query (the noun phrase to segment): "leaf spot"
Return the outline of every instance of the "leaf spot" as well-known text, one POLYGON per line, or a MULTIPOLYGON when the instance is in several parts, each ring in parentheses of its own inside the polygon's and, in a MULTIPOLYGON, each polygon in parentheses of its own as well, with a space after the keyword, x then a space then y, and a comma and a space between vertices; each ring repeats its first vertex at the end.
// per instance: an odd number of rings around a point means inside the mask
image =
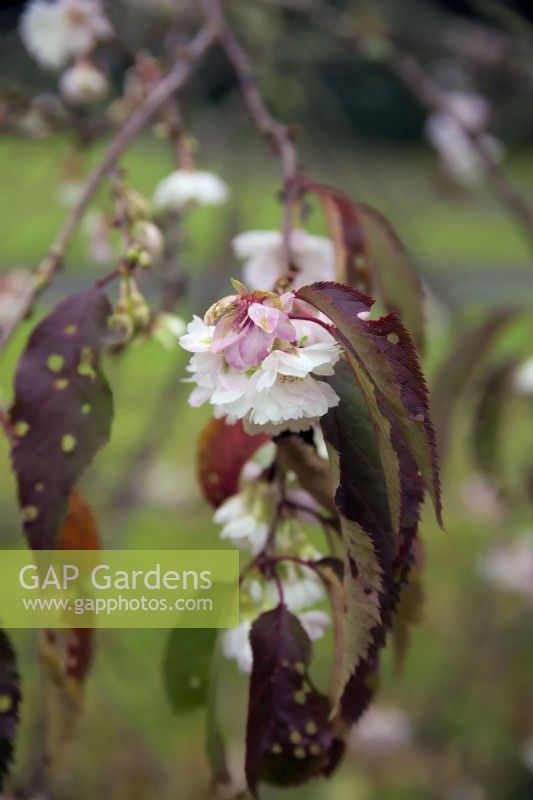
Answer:
POLYGON ((190 687, 194 689, 198 689, 202 686, 202 682, 199 676, 194 675, 190 677, 188 682, 190 687))
POLYGON ((302 675, 305 674, 305 666, 303 662, 300 661, 296 661, 294 665, 296 672, 302 675))
POLYGON ((298 747, 294 748, 294 756, 299 759, 304 759, 306 756, 306 752, 304 748, 300 746, 301 747, 298 747))
POLYGON ((294 697, 295 702, 301 704, 305 704, 306 700, 306 695, 305 691, 301 690, 295 692, 294 697))
POLYGON ((82 414, 86 415, 90 413, 91 409, 91 404, 89 403, 85 403, 81 406, 81 410, 82 414))
POLYGON ((9 694, 2 693, 0 696, 0 714, 7 714, 12 709, 13 705, 13 699, 9 694))
POLYGON ((316 734, 318 730, 316 724, 312 721, 310 721, 306 723, 305 727, 305 731, 308 735, 312 735, 316 734))
POLYGON ((33 521, 37 519, 39 515, 39 509, 35 506, 31 505, 25 507, 22 511, 23 518, 25 522, 29 522, 33 521))
POLYGON ((30 425, 25 421, 20 420, 15 423, 14 430, 16 435, 20 437, 24 436, 30 429, 30 425))
POLYGON ((389 333, 387 336, 387 340, 392 344, 398 344, 399 342, 399 336, 395 333, 389 333))
POLYGON ((290 741, 294 744, 298 744, 302 741, 302 737, 300 733, 296 730, 292 730, 290 733, 289 737, 290 741))
POLYGON ((309 750, 311 754, 316 756, 321 754, 321 749, 320 745, 316 743, 312 743, 309 748, 309 750))
POLYGON ((64 333, 69 336, 73 336, 76 335, 77 331, 77 326, 74 324, 68 324, 64 329, 64 333))
POLYGON ((49 370, 55 373, 60 372, 64 366, 65 360, 63 356, 57 353, 54 353, 49 356, 46 363, 49 370))
POLYGON ((44 491, 45 486, 44 482, 41 481, 35 484, 35 490, 40 493, 44 491))
POLYGON ((77 374, 83 377, 96 378, 96 373, 93 366, 93 350, 89 347, 83 347, 81 353, 80 361, 77 368, 77 374))
POLYGON ((69 386, 69 380, 65 378, 60 378, 55 380, 54 384, 54 388, 60 391, 64 390, 65 389, 69 386))
POLYGON ((62 437, 61 444, 61 448, 63 452, 68 453, 73 452, 76 447, 77 442, 74 436, 70 434, 66 434, 62 437))
POLYGON ((271 752, 274 754, 281 754, 282 752, 282 748, 280 744, 276 742, 272 744, 271 748, 271 752))

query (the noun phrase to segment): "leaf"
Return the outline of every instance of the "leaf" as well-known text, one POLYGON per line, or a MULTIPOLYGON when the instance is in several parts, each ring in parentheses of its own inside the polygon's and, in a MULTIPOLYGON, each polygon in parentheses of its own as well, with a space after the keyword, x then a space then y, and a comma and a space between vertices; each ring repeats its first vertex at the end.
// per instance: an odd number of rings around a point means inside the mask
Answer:
POLYGON ((92 661, 94 641, 94 629, 72 629, 70 630, 43 630, 40 641, 40 656, 43 678, 43 691, 46 713, 46 761, 50 769, 60 766, 65 753, 75 733, 83 709, 84 699, 84 686, 92 661))
POLYGON ((14 743, 19 722, 19 707, 21 699, 21 693, 15 653, 5 632, 0 630, 0 791, 2 790, 4 781, 13 757, 14 743))
POLYGON ((340 404, 329 411, 321 421, 336 487, 335 500, 339 512, 345 551, 344 583, 345 611, 341 678, 337 682, 333 703, 335 709, 340 704, 340 715, 349 724, 353 723, 367 706, 376 687, 379 650, 383 645, 409 574, 420 506, 423 498, 423 486, 415 464, 399 435, 394 421, 390 420, 391 434, 388 446, 398 466, 398 479, 400 490, 400 526, 397 532, 392 525, 386 478, 370 412, 348 364, 340 361, 334 375, 327 380, 340 398, 340 404))
POLYGON ((211 665, 217 634, 216 629, 200 628, 196 629, 178 628, 171 631, 167 641, 163 664, 163 678, 167 697, 174 712, 183 713, 205 705, 207 700, 211 665))
POLYGON ((301 434, 296 434, 289 432, 284 432, 275 438, 279 459, 286 469, 295 473, 301 487, 311 494, 322 507, 336 515, 337 512, 333 497, 333 486, 328 462, 317 454, 315 447, 304 439, 301 434))
POLYGON ((61 550, 98 550, 101 546, 96 519, 90 507, 85 501, 79 489, 75 487, 70 495, 67 514, 57 538, 57 548, 61 550))
POLYGON ((246 739, 246 774, 249 790, 257 797, 257 785, 261 781, 280 786, 287 786, 300 784, 327 771, 335 744, 329 717, 330 707, 327 698, 315 689, 308 676, 312 650, 309 638, 296 617, 290 613, 283 604, 261 615, 252 626, 250 637, 253 656, 246 739))
POLYGON ((11 422, 17 438, 12 450, 12 460, 18 483, 19 501, 23 514, 25 532, 31 547, 35 549, 53 549, 56 544, 56 536, 65 515, 68 499, 79 476, 109 438, 112 415, 112 394, 100 368, 100 355, 108 334, 108 318, 112 308, 101 289, 93 288, 68 298, 35 327, 20 360, 15 377, 15 400, 11 413, 11 422))
POLYGON ((443 457, 446 451, 453 415, 459 401, 501 332, 516 316, 516 311, 509 309, 501 309, 491 313, 479 324, 465 331, 460 331, 455 343, 446 359, 441 364, 433 382, 432 394, 433 404, 433 416, 439 440, 439 449, 443 457))
POLYGON ((332 666, 329 695, 332 706, 336 705, 344 687, 343 681, 344 659, 344 620, 346 604, 344 585, 344 565, 340 559, 332 557, 326 557, 314 563, 314 567, 324 583, 328 597, 333 620, 334 644, 333 662, 332 666))
POLYGON ((480 393, 475 406, 472 433, 472 449, 475 463, 480 472, 494 484, 502 483, 501 440, 503 419, 507 400, 512 392, 512 379, 517 366, 516 360, 511 359, 506 360, 490 368, 483 377, 480 393))
MULTIPOLYGON (((42 632, 40 645, 46 712, 46 753, 48 762, 52 768, 58 764, 74 735, 84 705, 84 686, 91 668, 94 646, 95 630, 82 628, 67 630, 46 630, 42 632)), ((83 498, 79 489, 75 486, 69 498, 67 515, 57 537, 57 548, 67 550, 98 550, 101 545, 96 520, 90 507, 83 498)))
POLYGON ((421 353, 425 349, 424 295, 420 279, 403 244, 388 221, 376 210, 364 204, 351 201, 347 196, 335 189, 325 185, 305 180, 303 190, 313 192, 319 197, 325 212, 337 253, 337 281, 361 288, 378 297, 387 311, 397 311, 421 353))
POLYGON ((351 287, 329 282, 320 282, 301 288, 296 296, 309 303, 327 316, 335 326, 331 331, 343 347, 348 362, 353 371, 367 405, 375 431, 385 476, 392 525, 395 532, 399 529, 401 498, 400 468, 398 449, 390 445, 393 437, 403 442, 402 446, 413 460, 433 500, 437 518, 441 523, 441 510, 439 468, 434 429, 430 418, 428 392, 412 340, 396 314, 392 312, 376 320, 361 319, 358 315, 367 313, 374 302, 370 297, 351 287))
POLYGON ((205 498, 215 509, 226 499, 238 491, 239 480, 242 469, 246 463, 262 445, 271 440, 266 435, 260 434, 252 436, 244 431, 242 421, 238 421, 234 424, 229 424, 223 419, 211 419, 199 438, 197 463, 198 479, 205 498))

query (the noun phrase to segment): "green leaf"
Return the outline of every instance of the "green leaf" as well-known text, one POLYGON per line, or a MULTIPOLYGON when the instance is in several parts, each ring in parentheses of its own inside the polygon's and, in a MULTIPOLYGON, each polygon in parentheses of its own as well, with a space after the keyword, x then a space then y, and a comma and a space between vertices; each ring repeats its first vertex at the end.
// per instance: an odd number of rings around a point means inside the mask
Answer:
POLYGON ((441 364, 434 379, 432 387, 433 415, 438 435, 441 457, 446 452, 453 416, 458 403, 464 395, 500 334, 517 315, 515 310, 501 309, 491 313, 479 324, 466 330, 461 330, 450 352, 441 364))
POLYGON ((215 629, 198 629, 178 628, 171 631, 167 641, 163 664, 163 677, 166 693, 172 709, 177 713, 187 712, 206 705, 208 695, 211 665, 216 641, 217 633, 215 629))

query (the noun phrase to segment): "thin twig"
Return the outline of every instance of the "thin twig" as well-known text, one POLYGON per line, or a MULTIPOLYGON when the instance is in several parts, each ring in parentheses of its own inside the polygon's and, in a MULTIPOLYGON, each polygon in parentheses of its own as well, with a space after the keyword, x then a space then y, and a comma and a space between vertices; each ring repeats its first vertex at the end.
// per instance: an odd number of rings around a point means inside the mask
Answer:
POLYGON ((283 253, 286 275, 285 286, 289 286, 296 275, 291 261, 290 242, 293 209, 297 198, 295 191, 295 179, 298 173, 298 159, 291 128, 273 117, 264 100, 255 78, 250 58, 230 29, 225 20, 220 0, 200 0, 204 15, 209 25, 218 29, 218 41, 230 64, 238 81, 242 96, 249 114, 254 124, 265 137, 279 158, 284 184, 283 196, 284 206, 282 229, 283 253))
POLYGON ((20 324, 31 312, 36 300, 53 279, 61 267, 65 253, 81 219, 100 184, 110 169, 114 167, 122 153, 135 137, 146 125, 158 109, 169 100, 171 96, 183 86, 200 60, 215 42, 217 34, 215 27, 208 25, 204 26, 181 53, 175 65, 148 95, 131 116, 127 118, 106 150, 102 159, 89 176, 84 186, 79 199, 67 218, 62 228, 47 254, 34 272, 34 287, 24 306, 9 327, 3 330, 0 340, 0 350, 4 347, 20 324))

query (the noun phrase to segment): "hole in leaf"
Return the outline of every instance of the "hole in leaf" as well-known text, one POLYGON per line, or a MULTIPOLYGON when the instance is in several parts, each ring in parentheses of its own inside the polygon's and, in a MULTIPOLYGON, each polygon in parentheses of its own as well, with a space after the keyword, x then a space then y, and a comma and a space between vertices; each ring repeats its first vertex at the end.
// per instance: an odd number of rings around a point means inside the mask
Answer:
POLYGON ((53 372, 59 372, 63 368, 65 361, 64 357, 60 354, 54 353, 49 356, 46 363, 49 370, 53 372))

